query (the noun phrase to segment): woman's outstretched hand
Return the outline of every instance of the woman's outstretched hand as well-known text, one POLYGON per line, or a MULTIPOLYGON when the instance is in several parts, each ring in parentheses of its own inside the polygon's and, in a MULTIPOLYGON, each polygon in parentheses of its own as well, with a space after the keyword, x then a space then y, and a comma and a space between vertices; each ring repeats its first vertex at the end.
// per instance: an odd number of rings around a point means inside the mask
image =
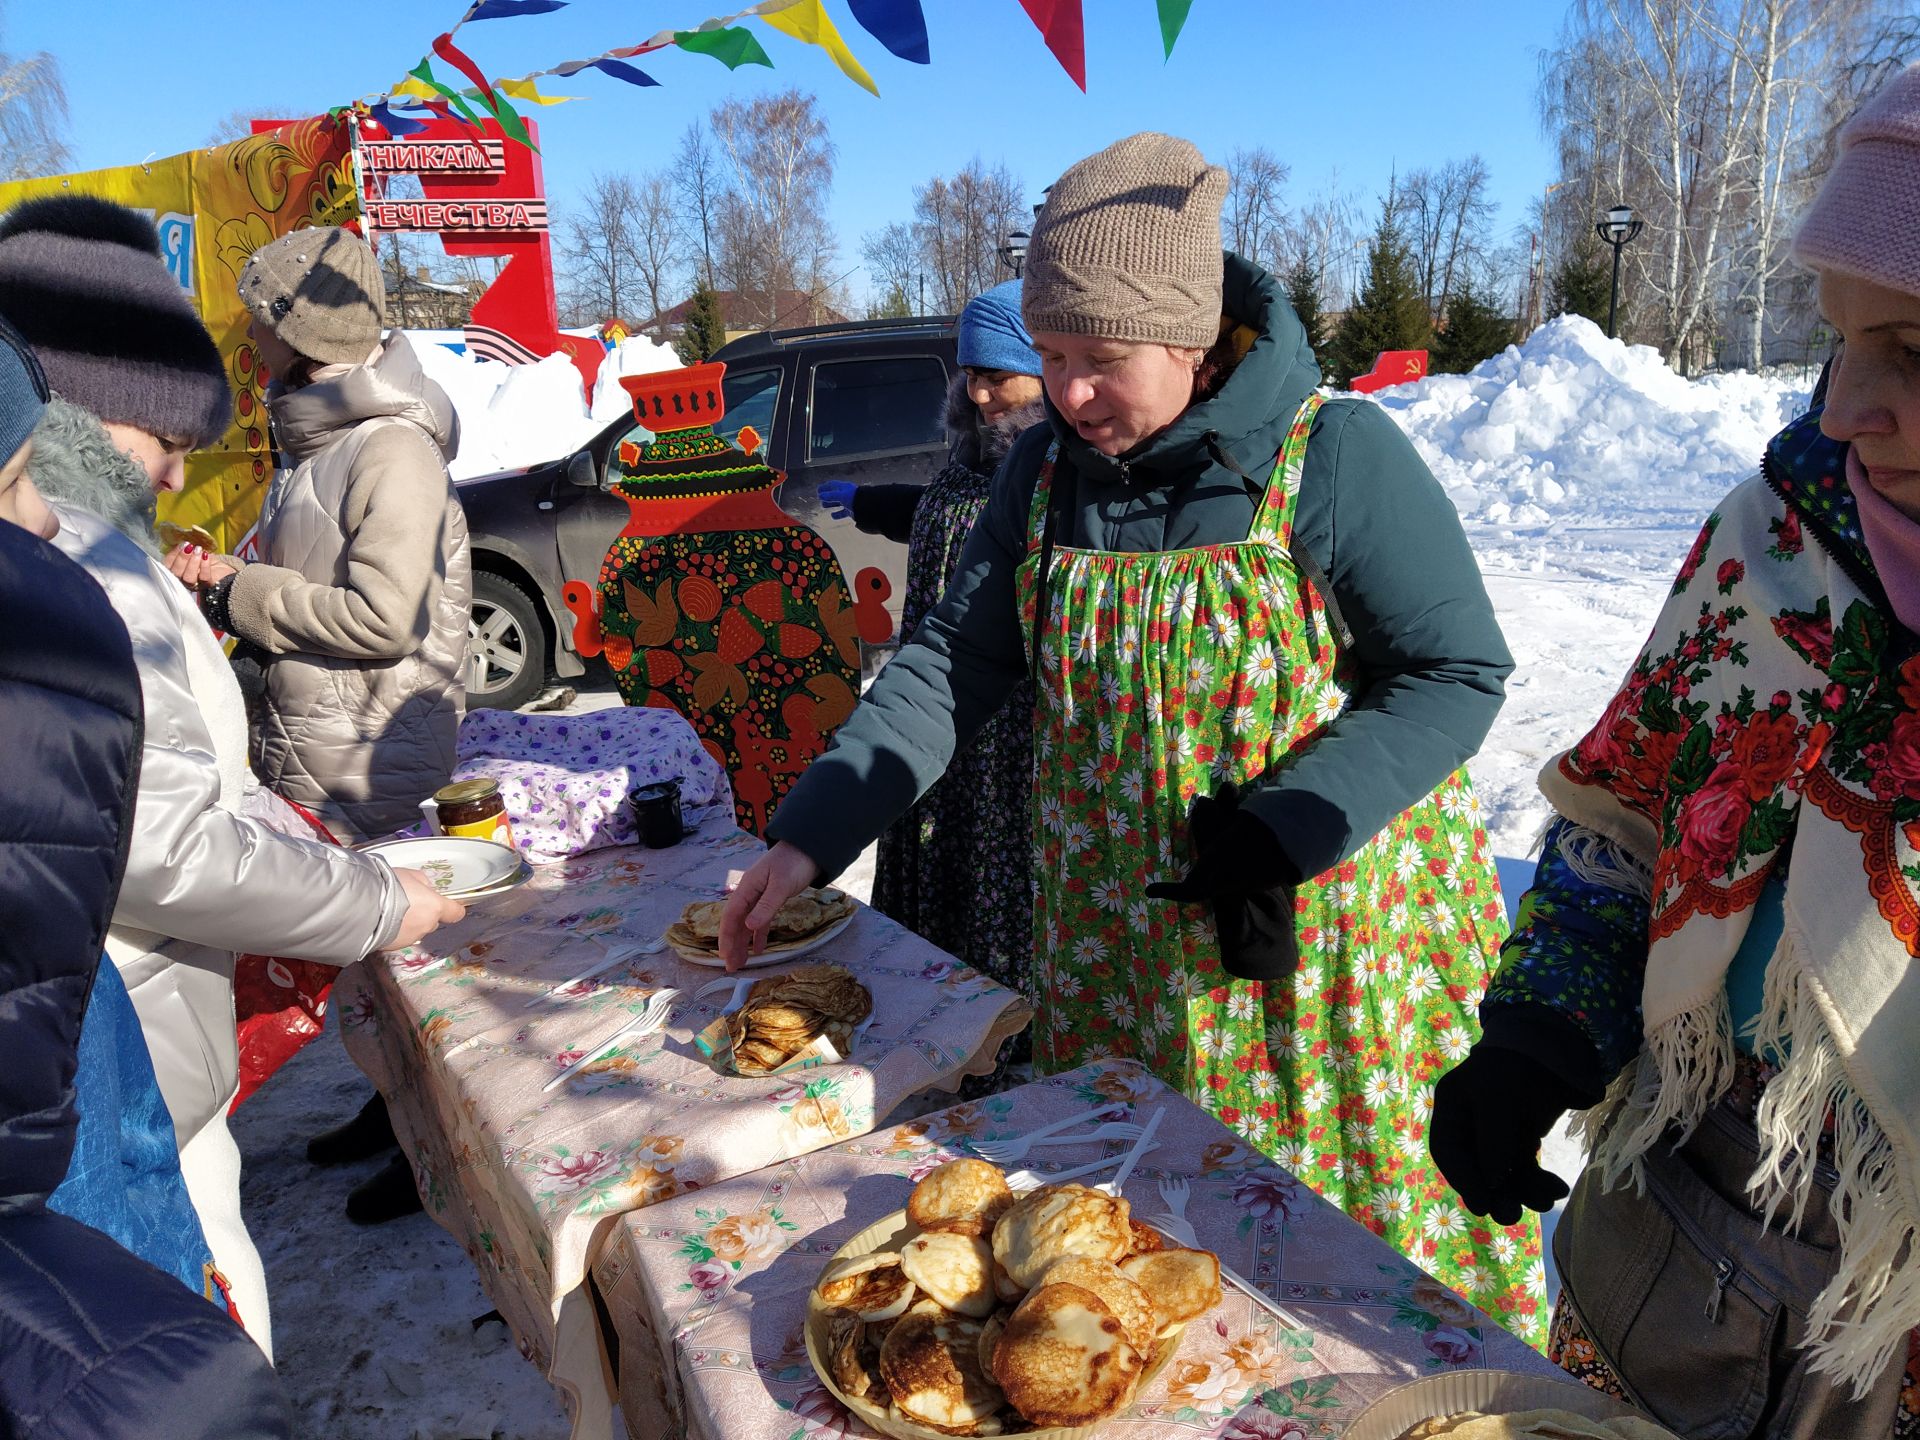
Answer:
POLYGON ((740 970, 749 957, 764 950, 768 929, 783 903, 814 883, 819 874, 819 866, 796 847, 784 841, 777 843, 747 871, 729 897, 721 920, 720 951, 727 972, 740 970))

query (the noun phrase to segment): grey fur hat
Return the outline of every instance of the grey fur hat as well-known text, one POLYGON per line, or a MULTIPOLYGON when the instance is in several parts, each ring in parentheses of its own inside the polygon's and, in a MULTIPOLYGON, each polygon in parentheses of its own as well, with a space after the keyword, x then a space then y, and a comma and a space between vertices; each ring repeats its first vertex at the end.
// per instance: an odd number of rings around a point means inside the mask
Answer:
POLYGON ((106 421, 129 424, 160 437, 202 448, 223 434, 230 424, 232 399, 220 353, 184 291, 164 264, 157 232, 149 221, 129 208, 92 196, 64 195, 24 202, 0 218, 0 311, 34 347, 52 389, 106 421))

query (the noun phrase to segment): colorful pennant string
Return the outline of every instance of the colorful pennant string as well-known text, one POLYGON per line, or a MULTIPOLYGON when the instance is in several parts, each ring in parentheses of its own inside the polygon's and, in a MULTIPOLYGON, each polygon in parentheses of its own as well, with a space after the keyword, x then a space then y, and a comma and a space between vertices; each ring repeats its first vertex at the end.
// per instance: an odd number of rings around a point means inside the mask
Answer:
POLYGON ((434 53, 458 69, 478 87, 480 103, 488 109, 506 137, 531 149, 535 149, 523 122, 505 98, 495 93, 477 64, 453 44, 450 32, 435 38, 431 45, 434 53))
POLYGON ((898 58, 921 65, 930 64, 930 49, 925 19, 918 0, 849 0, 849 5, 856 21, 864 30, 898 58))
POLYGON ((404 117, 394 112, 393 108, 386 102, 376 102, 369 107, 370 115, 383 126, 389 136, 398 139, 428 128, 428 122, 404 117))
POLYGON ((1039 30, 1048 48, 1080 89, 1086 92, 1086 77, 1084 47, 1084 29, 1081 0, 1020 0, 1022 7, 1039 30))
POLYGON ((542 94, 532 80, 511 80, 501 79, 496 81, 495 88, 521 102, 542 106, 552 106, 566 103, 580 97, 572 96, 542 94))
POLYGON ((477 127, 481 123, 479 117, 458 92, 440 82, 432 73, 429 59, 423 57, 418 66, 408 73, 426 89, 405 88, 407 92, 424 98, 436 95, 444 99, 471 124, 477 127))
POLYGON ((1169 58, 1189 15, 1193 0, 1157 0, 1158 17, 1163 42, 1165 57, 1169 58))

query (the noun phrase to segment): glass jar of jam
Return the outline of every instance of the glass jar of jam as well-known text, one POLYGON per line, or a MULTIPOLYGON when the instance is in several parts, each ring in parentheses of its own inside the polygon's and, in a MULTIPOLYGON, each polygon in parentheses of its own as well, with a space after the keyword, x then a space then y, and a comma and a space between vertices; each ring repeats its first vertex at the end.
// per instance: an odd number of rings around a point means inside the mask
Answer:
POLYGON ((445 835, 489 840, 509 846, 513 844, 510 826, 497 782, 489 778, 477 778, 450 783, 436 791, 433 796, 439 831, 445 835))

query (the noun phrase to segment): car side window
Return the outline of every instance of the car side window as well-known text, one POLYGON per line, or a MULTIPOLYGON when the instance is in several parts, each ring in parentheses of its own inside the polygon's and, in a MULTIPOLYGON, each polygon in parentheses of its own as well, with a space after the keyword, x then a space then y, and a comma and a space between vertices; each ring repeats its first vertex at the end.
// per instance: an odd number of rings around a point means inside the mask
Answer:
MULTIPOLYGON (((770 434, 780 390, 781 370, 777 367, 728 373, 723 380, 725 412, 714 432, 731 442, 745 426, 751 424, 765 443, 770 434)), ((652 436, 646 427, 635 425, 615 447, 612 459, 612 477, 616 480, 631 475, 638 460, 638 448, 652 436)))
POLYGON ((948 381, 945 365, 936 355, 904 355, 875 359, 821 362, 813 370, 808 447, 809 460, 840 459, 858 455, 935 446, 944 442, 945 430, 942 414, 948 381))

